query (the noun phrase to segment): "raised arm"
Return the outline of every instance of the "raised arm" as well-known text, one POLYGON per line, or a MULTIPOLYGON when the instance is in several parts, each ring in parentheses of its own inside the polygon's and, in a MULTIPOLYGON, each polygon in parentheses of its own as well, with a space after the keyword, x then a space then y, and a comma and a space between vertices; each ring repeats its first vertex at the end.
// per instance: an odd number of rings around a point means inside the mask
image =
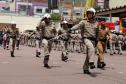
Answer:
POLYGON ((80 22, 80 23, 74 26, 70 29, 71 31, 80 29, 80 28, 84 26, 84 24, 85 24, 83 20, 80 22))

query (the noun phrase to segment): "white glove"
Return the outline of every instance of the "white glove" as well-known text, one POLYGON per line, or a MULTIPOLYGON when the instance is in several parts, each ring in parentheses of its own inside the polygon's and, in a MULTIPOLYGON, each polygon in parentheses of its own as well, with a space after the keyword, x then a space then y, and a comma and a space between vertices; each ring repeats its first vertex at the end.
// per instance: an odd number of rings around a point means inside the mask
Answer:
POLYGON ((58 40, 59 38, 59 36, 56 36, 54 39, 58 40))

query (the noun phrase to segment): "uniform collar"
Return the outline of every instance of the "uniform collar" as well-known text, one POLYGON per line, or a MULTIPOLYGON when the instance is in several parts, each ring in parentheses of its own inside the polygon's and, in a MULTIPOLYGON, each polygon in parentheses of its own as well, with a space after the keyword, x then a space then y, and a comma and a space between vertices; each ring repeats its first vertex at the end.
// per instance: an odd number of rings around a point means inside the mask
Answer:
POLYGON ((89 20, 87 17, 87 22, 94 23, 97 21, 95 19, 89 20))

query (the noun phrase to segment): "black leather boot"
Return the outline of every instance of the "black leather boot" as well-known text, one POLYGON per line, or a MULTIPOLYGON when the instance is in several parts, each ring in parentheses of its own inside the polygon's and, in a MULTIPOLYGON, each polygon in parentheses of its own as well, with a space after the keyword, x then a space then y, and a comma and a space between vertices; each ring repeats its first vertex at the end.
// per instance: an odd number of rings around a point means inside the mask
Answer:
POLYGON ((61 56, 62 61, 65 61, 66 62, 68 58, 67 56, 64 56, 63 52, 62 54, 62 58, 61 56))
POLYGON ((51 68, 48 64, 44 64, 44 67, 48 69, 52 69, 51 68))
POLYGON ((51 68, 48 64, 49 59, 49 55, 48 55, 44 57, 44 62, 43 60, 44 66, 45 68, 50 69, 51 68))
POLYGON ((94 69, 95 67, 94 62, 91 62, 89 63, 90 69, 94 69))
POLYGON ((15 53, 11 51, 11 57, 15 57, 14 54, 15 53))
POLYGON ((97 63, 97 68, 102 68, 102 64, 101 63, 97 63))
POLYGON ((106 63, 102 62, 101 61, 102 67, 103 69, 106 65, 106 63))
POLYGON ((88 70, 84 70, 84 72, 82 73, 86 74, 90 74, 92 73, 88 70))
POLYGON ((101 68, 101 69, 105 67, 107 65, 103 62, 99 62, 97 65, 97 68, 101 68))
POLYGON ((36 52, 36 57, 40 57, 41 53, 40 52, 36 52))

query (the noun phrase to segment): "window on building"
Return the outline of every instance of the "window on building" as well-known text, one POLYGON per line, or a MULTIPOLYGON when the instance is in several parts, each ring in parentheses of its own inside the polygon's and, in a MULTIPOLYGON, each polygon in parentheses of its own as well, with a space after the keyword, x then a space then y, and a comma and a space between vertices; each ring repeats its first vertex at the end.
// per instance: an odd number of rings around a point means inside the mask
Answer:
POLYGON ((0 0, 0 2, 7 2, 7 0, 0 0))
POLYGON ((46 8, 45 12, 46 10, 46 13, 51 13, 51 9, 46 8))
POLYGON ((58 7, 58 0, 48 0, 48 8, 51 9, 57 9, 58 7))
POLYGON ((20 5, 20 10, 22 11, 26 11, 27 8, 26 5, 20 5))
POLYGON ((36 8, 36 13, 42 13, 42 9, 38 8, 37 10, 36 8))
POLYGON ((82 14, 78 12, 75 13, 76 16, 80 16, 82 14))
POLYGON ((68 15, 68 12, 63 12, 63 15, 68 15))

